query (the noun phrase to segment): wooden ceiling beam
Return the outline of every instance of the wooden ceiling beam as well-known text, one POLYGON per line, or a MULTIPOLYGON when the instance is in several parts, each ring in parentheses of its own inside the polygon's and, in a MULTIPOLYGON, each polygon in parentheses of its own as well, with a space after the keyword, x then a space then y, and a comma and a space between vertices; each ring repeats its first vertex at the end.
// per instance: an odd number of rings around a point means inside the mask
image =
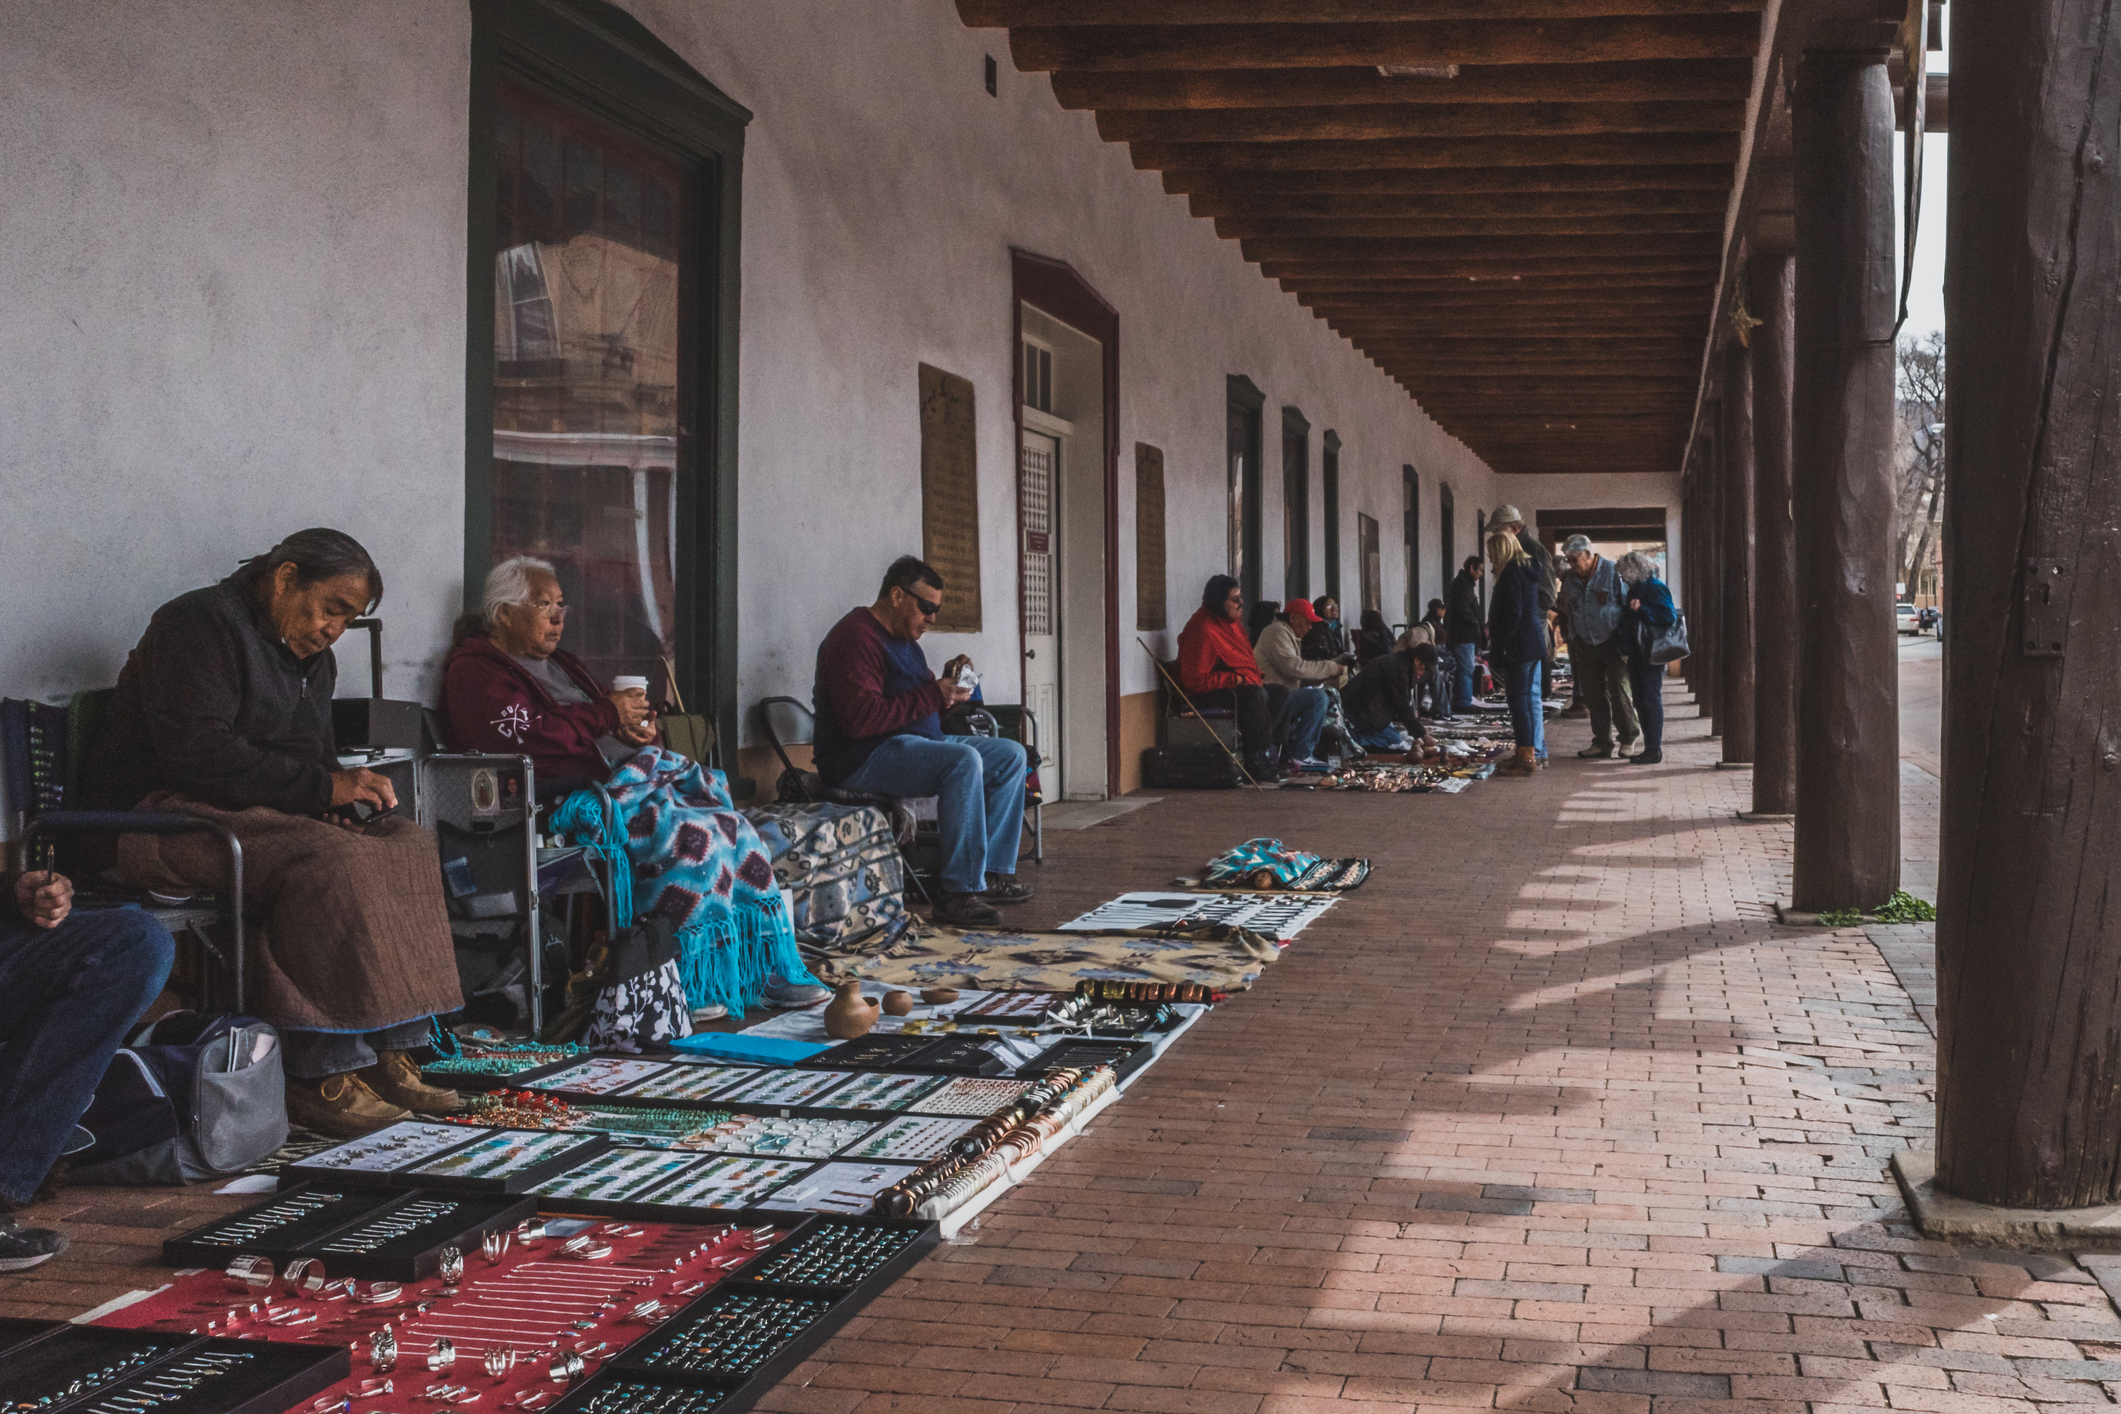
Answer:
POLYGON ((1528 335, 1466 335, 1454 337, 1392 339, 1372 339, 1361 345, 1364 351, 1380 357, 1404 353, 1481 358, 1564 355, 1588 358, 1635 357, 1661 358, 1684 355, 1698 362, 1701 341, 1675 337, 1634 341, 1618 334, 1593 338, 1528 335))
POLYGON ((1417 217, 1346 217, 1321 218, 1216 217, 1215 230, 1224 239, 1346 239, 1351 240, 1472 236, 1623 235, 1720 234, 1725 223, 1722 211, 1704 212, 1554 214, 1531 216, 1492 216, 1439 214, 1417 217))
POLYGON ((1691 16, 1713 14, 1758 14, 1765 0, 957 0, 961 23, 970 28, 1166 25, 1219 25, 1276 23, 1339 24, 1451 19, 1563 20, 1599 16, 1691 16))
POLYGON ((1429 278, 1389 276, 1363 277, 1286 277, 1278 282, 1285 291, 1299 296, 1347 294, 1409 295, 1506 291, 1555 291, 1619 292, 1634 289, 1684 289, 1708 292, 1716 287, 1712 274, 1682 270, 1588 274, 1560 274, 1478 277, 1448 276, 1429 278))
POLYGON ((1701 274, 1713 281, 1719 266, 1715 259, 1689 255, 1659 256, 1630 260, 1624 255, 1593 257, 1504 257, 1473 255, 1439 255, 1427 258, 1321 259, 1273 259, 1260 262, 1263 274, 1269 279, 1296 281, 1335 279, 1507 279, 1512 276, 1665 273, 1701 274))
POLYGON ((1284 238, 1243 241, 1245 259, 1257 262, 1345 263, 1362 261, 1411 262, 1472 258, 1492 260, 1574 259, 1587 260, 1596 257, 1642 260, 1657 257, 1715 259, 1718 241, 1714 235, 1656 235, 1638 239, 1626 236, 1547 236, 1533 235, 1501 241, 1461 238, 1351 240, 1284 238))
POLYGON ((1708 101, 1491 103, 1450 106, 1405 104, 1179 111, 1100 111, 1096 120, 1100 136, 1108 142, 1216 142, 1371 141, 1399 138, 1527 134, 1683 133, 1741 132, 1747 109, 1742 101, 1708 101))
POLYGON ((1725 132, 1681 132, 1649 134, 1568 134, 1552 136, 1486 136, 1382 139, 1370 141, 1314 140, 1265 143, 1137 141, 1129 146, 1135 168, 1158 171, 1175 168, 1217 169, 1225 173, 1262 171, 1375 170, 1571 165, 1729 165, 1736 162, 1740 134, 1725 132))
POLYGON ((1174 167, 1161 172, 1167 194, 1241 198, 1305 194, 1374 195, 1425 195, 1484 192, 1571 192, 1657 190, 1709 191, 1727 197, 1733 181, 1729 165, 1668 163, 1635 164, 1615 163, 1564 166, 1450 167, 1399 168, 1369 171, 1354 169, 1321 169, 1259 171, 1174 167))
POLYGON ((1196 195, 1188 198, 1190 212, 1197 217, 1381 219, 1440 217, 1566 217, 1685 213, 1714 215, 1720 223, 1728 203, 1723 192, 1683 189, 1564 192, 1482 192, 1435 195, 1336 195, 1326 194, 1196 195))
POLYGON ((1444 310, 1581 310, 1594 313, 1645 311, 1699 310, 1705 319, 1712 311, 1705 291, 1699 289, 1652 287, 1616 291, 1576 290, 1553 291, 1498 285, 1487 288, 1461 283, 1458 289, 1414 294, 1367 292, 1335 292, 1299 295, 1297 303, 1323 317, 1366 316, 1397 318, 1444 310))
POLYGON ((1533 64, 1461 67, 1456 78, 1387 77, 1374 65, 1326 68, 1116 73, 1055 72, 1050 82, 1062 108, 1103 112, 1317 107, 1331 105, 1677 101, 1684 100, 1730 100, 1749 91, 1752 61, 1737 58, 1718 60, 1642 60, 1611 63, 1533 64))
POLYGON ((1760 24, 1757 13, 1504 20, 1485 18, 1342 23, 1238 23, 1101 26, 1011 26, 1010 45, 1015 66, 1024 72, 1079 71, 1212 70, 1370 65, 1572 64, 1647 59, 1751 59, 1759 46, 1760 24))

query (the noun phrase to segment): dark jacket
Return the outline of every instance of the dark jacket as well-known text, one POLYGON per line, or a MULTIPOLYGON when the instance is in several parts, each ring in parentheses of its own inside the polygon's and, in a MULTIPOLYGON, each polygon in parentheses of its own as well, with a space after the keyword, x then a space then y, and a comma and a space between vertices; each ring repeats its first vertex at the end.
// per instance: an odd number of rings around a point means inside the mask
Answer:
POLYGON ((1676 621, 1677 611, 1666 585, 1655 576, 1624 586, 1624 606, 1640 602, 1641 608, 1624 607, 1616 638, 1625 657, 1635 660, 1641 656, 1633 650, 1641 638, 1637 624, 1646 624, 1653 629, 1670 628, 1676 621))
POLYGON ((1536 565, 1519 560, 1497 574, 1490 598, 1488 626, 1490 656, 1498 663, 1507 664, 1544 661, 1547 650, 1546 624, 1539 603, 1539 579, 1536 565))
POLYGON ((1450 587, 1446 615, 1447 638, 1450 645, 1467 644, 1480 645, 1485 640, 1478 582, 1469 570, 1461 569, 1450 587))
POLYGON ((894 638, 865 606, 852 610, 832 628, 818 650, 813 695, 816 724, 813 761, 824 784, 835 787, 859 770, 879 744, 895 735, 914 735, 940 740, 943 693, 917 641, 894 638))
POLYGON ((1559 578, 1552 550, 1539 542, 1532 534, 1528 526, 1519 530, 1517 540, 1531 561, 1539 577, 1538 604, 1542 615, 1555 610, 1558 596, 1559 578))
POLYGON ((1365 735, 1382 730, 1395 721, 1418 740, 1425 733, 1413 696, 1414 678, 1407 653, 1389 652, 1366 665, 1341 691, 1342 709, 1352 731, 1365 735))
POLYGON ((541 799, 557 788, 604 780, 611 772, 598 740, 619 730, 619 710, 608 698, 607 691, 574 655, 557 649, 550 658, 591 700, 563 705, 516 660, 481 634, 462 639, 445 663, 443 694, 443 733, 452 751, 531 755, 541 799))
POLYGON ((1359 661, 1366 662, 1392 651, 1394 638, 1381 613, 1376 610, 1363 610, 1354 648, 1359 661))
POLYGON ((1345 628, 1338 622, 1319 621, 1301 638, 1301 650, 1304 658, 1311 660, 1335 660, 1350 652, 1345 628))
POLYGON ((329 807, 336 756, 331 710, 336 678, 336 660, 330 649, 301 660, 287 647, 247 584, 233 576, 216 585, 184 594, 160 607, 121 671, 104 731, 86 767, 85 795, 93 808, 130 809, 151 792, 169 790, 229 811, 263 805, 289 814, 312 815, 329 807))

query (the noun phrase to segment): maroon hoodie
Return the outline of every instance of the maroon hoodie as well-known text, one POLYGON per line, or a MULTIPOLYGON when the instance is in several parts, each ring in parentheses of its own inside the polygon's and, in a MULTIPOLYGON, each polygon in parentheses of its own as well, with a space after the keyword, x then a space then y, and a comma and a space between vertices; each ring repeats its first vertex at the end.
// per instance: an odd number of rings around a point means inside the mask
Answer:
POLYGON ((519 664, 481 635, 464 638, 446 659, 442 709, 443 731, 451 750, 532 756, 542 799, 552 785, 605 779, 610 770, 596 742, 619 729, 618 708, 607 699, 608 688, 597 681, 574 655, 557 649, 549 660, 591 697, 590 702, 563 705, 519 664))

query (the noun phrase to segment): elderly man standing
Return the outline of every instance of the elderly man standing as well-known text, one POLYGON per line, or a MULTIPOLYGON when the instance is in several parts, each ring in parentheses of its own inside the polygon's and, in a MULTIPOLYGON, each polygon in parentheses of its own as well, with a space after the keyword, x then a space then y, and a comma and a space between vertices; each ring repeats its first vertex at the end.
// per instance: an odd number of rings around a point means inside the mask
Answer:
POLYGON ((993 905, 1026 902, 1033 892, 1015 879, 1024 815, 1026 756, 1020 744, 1000 738, 942 735, 940 715, 971 697, 972 687, 958 678, 972 663, 962 655, 947 662, 939 679, 930 669, 918 641, 942 609, 944 584, 938 571, 909 554, 888 567, 874 603, 853 609, 832 628, 818 650, 814 691, 816 768, 826 785, 905 798, 938 797, 943 859, 935 920, 973 928, 994 928, 1001 920, 993 905))
POLYGON ((1614 564, 1595 552, 1586 536, 1572 535, 1562 548, 1571 569, 1561 577, 1558 601, 1567 629, 1577 696, 1588 708, 1593 731, 1592 745, 1577 754, 1584 758, 1610 758, 1615 754, 1614 727, 1618 726, 1620 750, 1624 755, 1639 737, 1639 728, 1628 690, 1626 669, 1616 639, 1625 596, 1614 564))

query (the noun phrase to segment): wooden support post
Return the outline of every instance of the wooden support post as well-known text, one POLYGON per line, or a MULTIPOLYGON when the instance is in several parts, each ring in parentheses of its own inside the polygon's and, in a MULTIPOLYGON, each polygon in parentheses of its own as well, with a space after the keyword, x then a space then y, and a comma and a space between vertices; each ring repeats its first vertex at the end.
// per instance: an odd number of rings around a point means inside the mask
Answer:
POLYGON ((1761 321, 1752 333, 1755 469, 1754 581, 1755 729, 1752 810, 1760 814, 1792 815, 1796 807, 1796 690, 1798 681, 1797 588, 1791 497, 1791 400, 1793 376, 1795 261, 1788 253, 1754 253, 1748 271, 1753 316, 1761 321))
MULTIPOLYGON (((1700 478, 1700 447, 1696 442, 1682 472, 1681 507, 1682 571, 1677 581, 1669 586, 1681 608, 1688 611, 1690 619, 1698 611, 1699 597, 1697 588, 1700 564, 1706 553, 1706 544, 1702 538, 1698 505, 1700 478)), ((1702 696, 1702 673, 1696 655, 1691 654, 1681 661, 1683 679, 1698 705, 1702 696)))
POLYGON ((1885 51, 1810 51, 1798 72, 1794 100, 1797 254, 1794 490, 1801 655, 1793 898, 1797 911, 1818 912, 1881 904, 1899 887, 1899 761, 1891 457, 1895 401, 1893 328, 1897 265, 1893 173, 1896 140, 1885 51))
POLYGON ((1938 1186, 1961 1198, 1999 1205, 2064 1209, 2121 1202, 2121 917, 2113 901, 2121 897, 2121 753, 2113 734, 2121 712, 2121 663, 2113 628, 2121 616, 2121 371, 2113 352, 2121 338, 2121 191, 2112 136, 2121 125, 2121 31, 2102 0, 1965 0, 1954 6, 1947 310, 1951 334, 1946 441, 1944 811, 1937 946, 1940 1008, 1938 1186))
POLYGON ((1724 553, 1721 518, 1722 446, 1719 434, 1720 407, 1712 403, 1705 408, 1701 475, 1699 479, 1700 518, 1705 552, 1698 586, 1699 610, 1691 613, 1690 640, 1702 670, 1700 698, 1701 712, 1709 737, 1718 735, 1724 697, 1724 681, 1720 668, 1721 614, 1724 553))
POLYGON ((1718 719, 1724 763, 1751 764, 1755 751, 1754 502, 1755 463, 1754 400, 1750 351, 1734 339, 1726 349, 1724 367, 1721 478, 1723 567, 1718 662, 1722 691, 1718 719))

